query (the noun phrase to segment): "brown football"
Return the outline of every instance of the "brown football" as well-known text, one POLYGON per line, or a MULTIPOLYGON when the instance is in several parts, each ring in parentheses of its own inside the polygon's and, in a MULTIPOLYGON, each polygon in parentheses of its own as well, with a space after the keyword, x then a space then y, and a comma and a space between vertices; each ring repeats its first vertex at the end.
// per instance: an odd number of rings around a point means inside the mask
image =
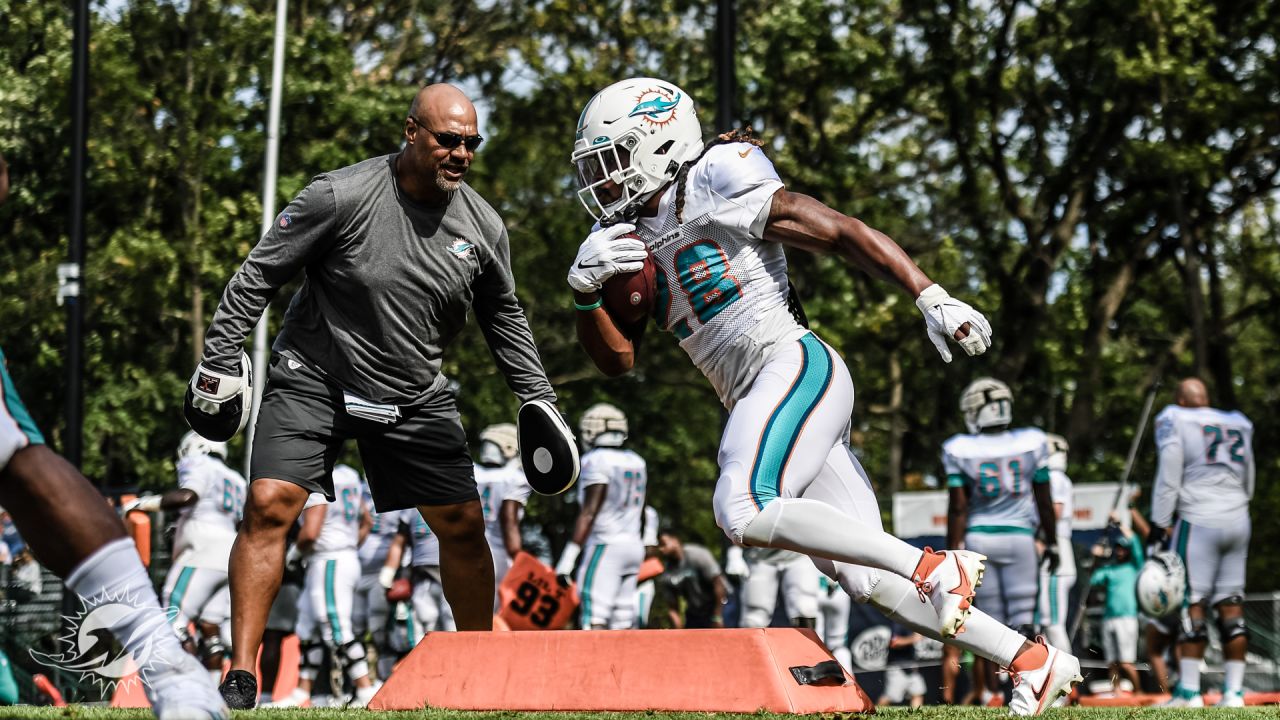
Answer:
MULTIPOLYGON (((656 269, 650 254, 645 259, 642 269, 636 272, 616 275, 608 279, 602 287, 602 300, 605 308, 615 320, 627 325, 632 325, 645 319, 652 312, 656 288, 656 269)), ((636 237, 633 233, 622 237, 636 237)))

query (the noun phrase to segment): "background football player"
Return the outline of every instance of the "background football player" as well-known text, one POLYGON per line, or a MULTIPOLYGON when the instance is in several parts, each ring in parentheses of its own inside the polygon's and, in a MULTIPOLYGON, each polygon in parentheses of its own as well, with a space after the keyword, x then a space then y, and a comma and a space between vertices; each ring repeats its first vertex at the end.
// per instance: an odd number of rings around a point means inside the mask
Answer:
POLYGON ((741 625, 750 628, 768 627, 772 623, 780 588, 782 593, 786 616, 794 627, 815 628, 818 611, 818 570, 806 556, 790 551, 773 548, 750 547, 745 550, 744 557, 748 570, 742 592, 743 615, 741 625))
POLYGON ((851 599, 840 587, 838 583, 824 575, 818 574, 818 613, 816 630, 828 649, 847 671, 852 672, 853 668, 851 651, 848 646, 848 633, 850 622, 851 599))
POLYGON ((1159 454, 1158 472, 1153 490, 1150 546, 1172 545, 1187 568, 1189 604, 1180 645, 1179 679, 1170 702, 1176 706, 1202 707, 1200 669, 1207 642, 1208 606, 1216 610, 1224 657, 1224 687, 1220 706, 1243 707, 1243 683, 1248 636, 1242 605, 1251 526, 1249 508, 1255 482, 1255 463, 1252 445, 1253 427, 1249 419, 1238 411, 1224 411, 1210 407, 1207 389, 1201 379, 1189 378, 1180 382, 1175 394, 1175 404, 1165 407, 1156 418, 1155 436, 1159 454))
POLYGON ((176 631, 190 651, 197 652, 216 683, 221 680, 224 649, 221 639, 221 626, 229 616, 228 562, 243 509, 247 483, 239 473, 225 465, 227 444, 211 442, 191 431, 183 436, 178 449, 177 488, 160 495, 143 497, 126 506, 124 510, 158 511, 179 511, 174 538, 173 561, 165 580, 162 599, 176 631), (190 638, 189 626, 196 622, 198 639, 190 638))
POLYGON ((1067 474, 1068 446, 1064 437, 1050 433, 1047 437, 1049 449, 1048 463, 1056 531, 1057 569, 1050 571, 1049 563, 1042 560, 1040 567, 1039 594, 1035 624, 1043 629, 1051 644, 1068 649, 1071 645, 1066 628, 1069 598, 1076 579, 1076 566, 1072 541, 1072 521, 1074 510, 1072 482, 1067 474))
MULTIPOLYGON (((1035 633, 1032 623, 1038 595, 1039 556, 1036 545, 1037 526, 1050 572, 1057 570, 1056 522, 1050 485, 1048 436, 1037 428, 1012 429, 1012 395, 1007 385, 993 378, 979 378, 962 391, 960 406, 969 433, 953 436, 943 443, 942 458, 949 494, 948 545, 981 553, 987 557, 987 570, 977 604, 993 618, 1030 636, 1035 633)), ((996 692, 994 667, 979 659, 987 667, 977 676, 985 679, 987 693, 996 692)), ((991 697, 984 693, 980 699, 984 703, 991 697)))
POLYGON ((411 556, 410 566, 412 583, 411 620, 407 628, 409 647, 417 644, 425 633, 436 630, 455 631, 456 625, 451 608, 445 597, 440 572, 440 552, 439 539, 417 509, 409 508, 401 511, 399 532, 387 561, 392 567, 400 567, 397 558, 398 547, 407 549, 411 556))
MULTIPOLYGON (((274 705, 279 708, 307 705, 326 650, 355 686, 355 695, 349 705, 363 708, 375 693, 364 646, 356 637, 352 623, 352 612, 356 587, 361 571, 358 547, 371 528, 372 520, 363 500, 361 478, 355 470, 345 465, 336 465, 332 472, 335 500, 331 503, 318 493, 311 495, 301 516, 302 525, 296 546, 306 559, 306 578, 300 599, 297 629, 300 645, 299 684, 290 696, 274 705)), ((334 697, 341 696, 341 688, 334 688, 334 697)))
POLYGON ((532 491, 521 468, 518 458, 519 450, 516 425, 509 423, 487 426, 481 433, 478 460, 475 466, 475 477, 484 513, 486 538, 489 543, 495 569, 495 611, 498 603, 496 586, 501 584, 514 558, 522 549, 520 522, 532 491))
POLYGON ((584 629, 629 629, 635 624, 637 575, 645 553, 641 530, 647 479, 646 463, 637 453, 622 447, 628 437, 628 423, 622 411, 612 405, 601 403, 589 407, 580 420, 580 438, 588 450, 582 457, 577 495, 579 510, 571 540, 564 549, 555 569, 558 575, 569 575, 578 563, 577 581, 581 600, 581 624, 584 629))
POLYGON ((990 326, 982 315, 932 282, 891 238, 809 197, 786 189, 758 141, 736 130, 704 144, 692 98, 681 88, 657 78, 633 78, 613 84, 592 97, 579 116, 572 159, 578 169, 579 199, 597 221, 575 257, 567 280, 574 291, 578 338, 599 369, 613 377, 633 368, 644 321, 620 327, 602 306, 601 288, 614 274, 638 272, 649 259, 656 274, 653 314, 709 379, 729 414, 718 457, 720 472, 713 501, 717 523, 734 543, 785 548, 810 555, 857 600, 870 602, 922 634, 949 638, 1018 672, 1022 680, 1013 703, 1018 712, 1034 714, 1080 679, 1078 661, 1068 653, 1029 640, 970 607, 983 567, 981 555, 963 551, 924 552, 884 532, 874 490, 848 445, 848 427, 853 409, 853 383, 844 361, 793 313, 784 247, 836 254, 872 274, 895 283, 914 296, 935 349, 949 362, 953 340, 974 356, 990 345, 990 326))
MULTIPOLYGON (((361 572, 353 602, 352 621, 355 636, 363 640, 367 632, 378 653, 377 671, 380 679, 387 678, 395 655, 389 644, 390 606, 385 596, 395 577, 401 549, 397 548, 396 557, 388 562, 393 542, 399 529, 401 511, 378 513, 371 511, 371 524, 369 532, 358 548, 361 572)), ((362 488, 362 497, 367 508, 374 507, 367 486, 362 488)))

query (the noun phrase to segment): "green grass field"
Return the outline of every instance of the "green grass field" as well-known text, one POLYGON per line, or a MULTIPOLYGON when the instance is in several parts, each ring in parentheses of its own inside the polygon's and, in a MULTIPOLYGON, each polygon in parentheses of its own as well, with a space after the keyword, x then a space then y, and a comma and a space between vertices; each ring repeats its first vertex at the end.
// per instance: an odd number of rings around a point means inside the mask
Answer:
MULTIPOLYGON (((473 712, 438 710, 426 710, 410 712, 379 712, 337 709, 281 709, 271 710, 238 711, 233 715, 239 720, 257 719, 266 720, 400 720, 409 718, 427 720, 712 720, 788 718, 793 716, 764 713, 751 714, 669 713, 496 712, 473 712)), ((1075 720, 1150 720, 1201 717, 1230 718, 1234 720, 1275 720, 1280 717, 1280 708, 1271 706, 1239 709, 1168 710, 1152 708, 1090 708, 1074 707, 1050 710, 1044 716, 1075 720)), ((144 720, 153 717, 149 712, 78 707, 63 708, 35 707, 0 707, 0 718, 18 718, 34 720, 74 719, 79 720, 144 720)), ((911 720, 999 718, 1008 717, 1005 709, 961 708, 936 706, 913 710, 902 708, 884 708, 877 715, 888 720, 911 720)))

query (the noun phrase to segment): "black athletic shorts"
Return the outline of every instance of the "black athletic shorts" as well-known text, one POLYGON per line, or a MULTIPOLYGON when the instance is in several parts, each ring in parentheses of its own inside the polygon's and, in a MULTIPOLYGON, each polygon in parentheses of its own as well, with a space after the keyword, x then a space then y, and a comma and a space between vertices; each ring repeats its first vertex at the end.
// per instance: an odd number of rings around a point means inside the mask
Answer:
POLYGON ((335 500, 331 472, 346 440, 356 440, 377 513, 425 505, 449 505, 479 498, 465 435, 452 394, 445 390, 422 405, 400 407, 401 418, 392 425, 347 414, 342 389, 328 381, 320 372, 291 357, 273 354, 255 429, 250 479, 271 478, 292 482, 312 492, 324 494, 329 501, 335 500))

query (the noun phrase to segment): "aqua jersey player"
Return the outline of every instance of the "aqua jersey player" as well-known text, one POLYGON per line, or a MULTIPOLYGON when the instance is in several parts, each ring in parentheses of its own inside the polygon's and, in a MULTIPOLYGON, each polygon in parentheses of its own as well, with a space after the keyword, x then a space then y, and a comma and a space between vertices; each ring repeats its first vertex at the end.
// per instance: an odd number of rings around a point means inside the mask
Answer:
POLYGON ((854 386, 843 359, 790 312, 785 247, 836 254, 911 293, 924 317, 930 339, 945 361, 952 359, 948 342, 957 342, 970 356, 986 352, 991 329, 983 315, 934 284, 889 237, 804 195, 788 192, 759 144, 736 132, 704 145, 693 101, 680 87, 656 78, 633 78, 612 85, 593 96, 580 115, 572 159, 578 170, 580 200, 597 221, 570 268, 580 341, 602 372, 617 376, 632 368, 642 325, 619 327, 601 306, 600 289, 615 274, 637 272, 650 256, 657 272, 655 316, 708 378, 729 413, 718 459, 720 471, 713 502, 717 522, 735 544, 785 548, 812 556, 821 571, 838 581, 854 599, 871 603, 913 629, 934 638, 947 638, 1018 673, 1021 680, 1012 707, 1022 714, 1036 714, 1080 678, 1078 661, 1066 652, 1030 641, 970 606, 984 566, 981 554, 962 551, 922 552, 884 532, 872 486, 847 444, 854 386))

